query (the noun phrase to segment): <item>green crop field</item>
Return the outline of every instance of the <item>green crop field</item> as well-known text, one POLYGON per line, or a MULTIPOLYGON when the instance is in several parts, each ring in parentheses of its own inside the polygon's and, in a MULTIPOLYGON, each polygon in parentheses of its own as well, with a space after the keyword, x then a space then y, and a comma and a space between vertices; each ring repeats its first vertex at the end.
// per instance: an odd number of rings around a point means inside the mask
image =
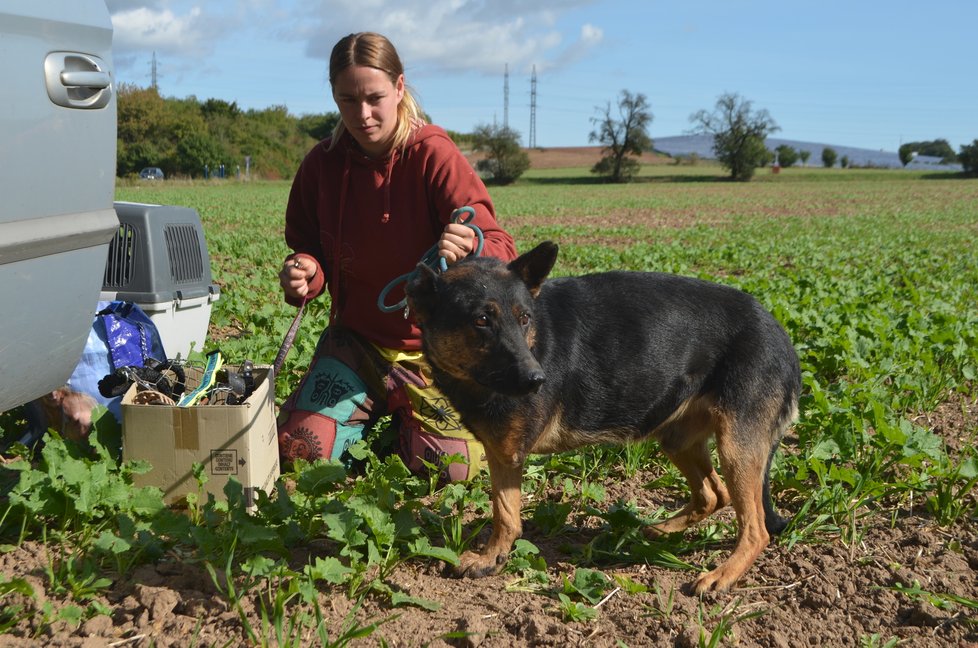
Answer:
MULTIPOLYGON (((596 182, 585 169, 531 170, 516 185, 490 189, 500 218, 523 252, 546 238, 560 244, 556 275, 620 269, 674 272, 731 284, 756 296, 788 330, 801 359, 804 385, 798 422, 775 459, 771 483, 779 510, 795 518, 776 544, 789 547, 831 544, 858 548, 870 526, 891 524, 911 511, 939 529, 976 528, 977 434, 973 421, 952 440, 928 421, 942 407, 962 408, 975 401, 978 366, 978 181, 908 171, 788 169, 744 183, 722 181, 715 167, 651 166, 635 182, 621 186, 596 182)), ((167 511, 156 493, 127 486, 132 466, 115 467, 106 454, 83 455, 55 440, 37 463, 18 461, 4 466, 7 495, 0 503, 0 552, 35 542, 50 547, 40 603, 34 580, 0 571, 0 632, 43 632, 53 624, 76 624, 114 612, 107 590, 145 563, 178 555, 208 571, 227 610, 235 612, 240 640, 253 645, 343 644, 382 631, 384 619, 366 622, 349 606, 368 599, 383 599, 393 615, 406 608, 433 614, 439 603, 392 585, 392 575, 404 564, 454 563, 489 519, 488 479, 444 487, 409 475, 396 457, 375 455, 366 444, 353 449, 362 466, 352 475, 340 464, 299 465, 251 517, 221 502, 195 502, 186 516, 167 511), (323 592, 348 600, 349 623, 324 623, 323 592), (296 548, 325 543, 327 552, 297 562, 296 548)), ((587 624, 610 581, 599 572, 607 564, 631 559, 667 572, 692 569, 697 552, 735 534, 732 521, 713 523, 679 538, 651 541, 636 531, 641 523, 665 512, 638 508, 629 492, 609 495, 605 483, 644 475, 681 499, 682 479, 651 443, 628 448, 594 448, 576 454, 532 459, 523 491, 529 496, 524 513, 542 540, 589 516, 595 531, 561 557, 573 566, 561 578, 529 539, 520 541, 507 569, 509 582, 551 602, 554 617, 587 624)), ((189 206, 199 211, 205 228, 213 275, 223 291, 212 312, 208 350, 218 347, 230 362, 272 363, 295 311, 283 303, 276 274, 287 251, 281 236, 289 183, 192 183, 121 185, 117 199, 189 206)), ((276 384, 279 402, 296 386, 328 317, 328 303, 318 299, 308 309, 297 341, 276 384)), ((907 583, 899 595, 968 610, 978 607, 978 586, 961 596, 907 583)))

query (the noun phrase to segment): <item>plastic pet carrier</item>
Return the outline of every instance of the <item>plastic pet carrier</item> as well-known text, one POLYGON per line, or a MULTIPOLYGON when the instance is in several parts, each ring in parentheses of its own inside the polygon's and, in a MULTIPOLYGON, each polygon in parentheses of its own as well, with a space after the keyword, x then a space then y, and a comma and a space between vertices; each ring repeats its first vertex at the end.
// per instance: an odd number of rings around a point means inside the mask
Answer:
POLYGON ((199 215, 195 210, 184 207, 124 202, 116 202, 114 206, 120 222, 119 231, 110 244, 100 299, 106 301, 118 300, 134 302, 152 319, 160 333, 168 357, 185 356, 192 350, 203 351, 213 302, 220 298, 219 286, 213 284, 206 242, 199 215))

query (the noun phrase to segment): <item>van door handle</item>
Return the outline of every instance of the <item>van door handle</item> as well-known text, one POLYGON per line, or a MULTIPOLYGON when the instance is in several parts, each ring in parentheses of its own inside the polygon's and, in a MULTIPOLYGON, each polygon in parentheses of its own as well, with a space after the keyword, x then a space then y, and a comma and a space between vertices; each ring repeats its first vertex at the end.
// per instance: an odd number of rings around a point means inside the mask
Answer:
POLYGON ((67 87, 84 87, 99 90, 107 88, 111 83, 111 78, 107 73, 99 71, 63 71, 60 76, 62 84, 67 87))
POLYGON ((49 53, 44 59, 44 74, 47 93, 52 102, 63 107, 79 109, 98 109, 107 106, 112 98, 112 76, 108 65, 99 57, 83 53, 62 51, 49 53))

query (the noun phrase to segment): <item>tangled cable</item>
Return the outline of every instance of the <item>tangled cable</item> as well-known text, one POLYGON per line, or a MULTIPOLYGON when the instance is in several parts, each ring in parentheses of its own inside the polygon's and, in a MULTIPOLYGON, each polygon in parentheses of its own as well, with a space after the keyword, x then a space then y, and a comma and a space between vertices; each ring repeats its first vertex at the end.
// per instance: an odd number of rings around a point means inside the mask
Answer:
POLYGON ((184 392, 186 378, 184 368, 177 362, 168 360, 162 361, 151 358, 147 358, 143 367, 131 366, 120 367, 98 381, 98 392, 107 399, 120 396, 126 392, 131 384, 135 383, 144 389, 159 392, 171 398, 177 397, 184 392))

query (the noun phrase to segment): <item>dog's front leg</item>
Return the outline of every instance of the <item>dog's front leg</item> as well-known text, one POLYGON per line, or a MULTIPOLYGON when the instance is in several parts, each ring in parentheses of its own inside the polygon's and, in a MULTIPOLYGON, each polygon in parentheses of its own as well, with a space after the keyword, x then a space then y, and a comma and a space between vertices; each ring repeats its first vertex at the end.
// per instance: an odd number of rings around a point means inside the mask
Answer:
POLYGON ((456 570, 456 576, 482 577, 498 573, 505 563, 513 543, 522 534, 521 515, 521 488, 523 468, 522 461, 515 465, 501 460, 488 450, 487 457, 492 488, 493 519, 490 539, 482 552, 466 551, 460 558, 460 563, 456 570))

